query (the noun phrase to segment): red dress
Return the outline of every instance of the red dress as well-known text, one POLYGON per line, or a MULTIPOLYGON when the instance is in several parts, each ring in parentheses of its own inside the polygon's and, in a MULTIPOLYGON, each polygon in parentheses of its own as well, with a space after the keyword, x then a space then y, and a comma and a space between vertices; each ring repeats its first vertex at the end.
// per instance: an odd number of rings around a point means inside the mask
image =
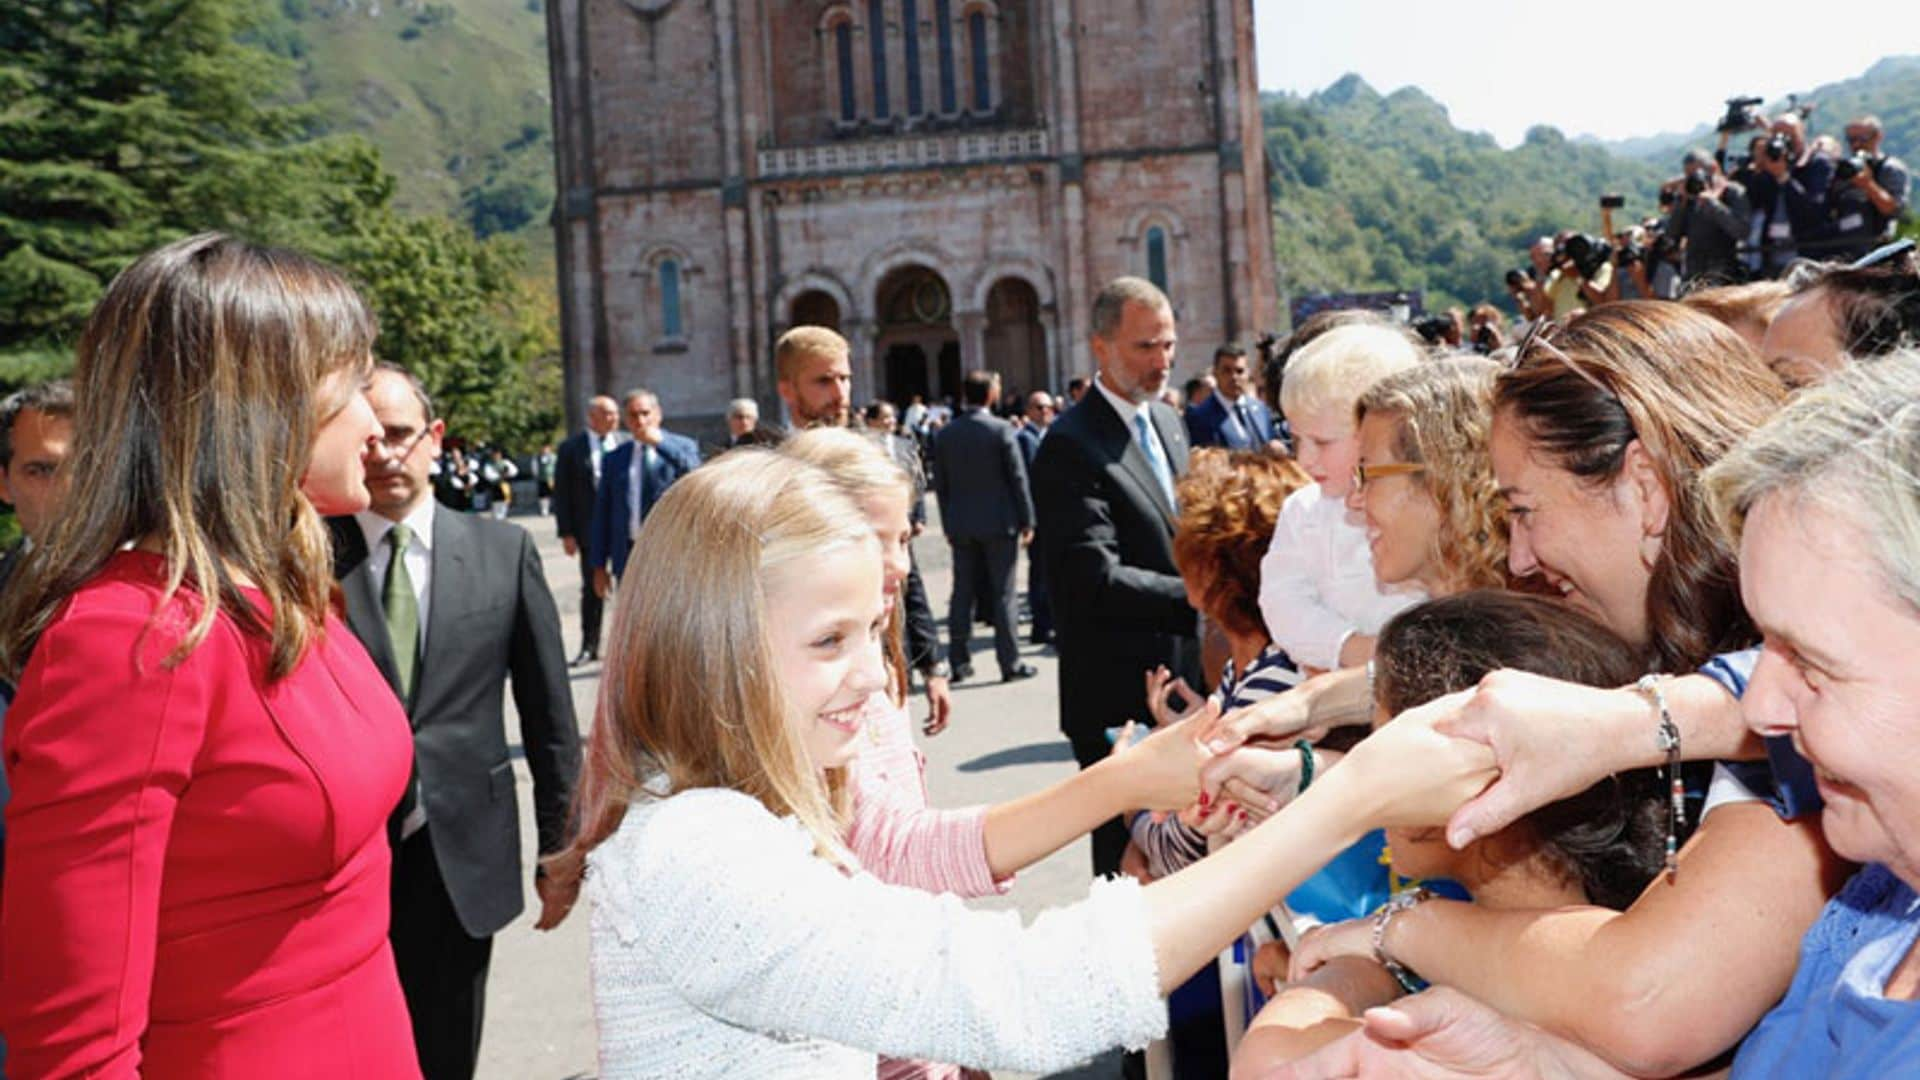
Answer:
POLYGON ((39 640, 6 720, 4 749, 14 795, 7 812, 7 860, 0 920, 0 1029, 7 1038, 7 1072, 16 1080, 73 1076, 172 1078, 418 1078, 409 1022, 388 943, 390 858, 384 826, 410 775, 411 736, 403 711, 364 649, 335 618, 292 674, 270 685, 265 678, 269 647, 221 614, 203 643, 176 669, 162 666, 199 602, 183 590, 150 625, 163 585, 163 563, 150 553, 122 552, 74 596, 39 640))

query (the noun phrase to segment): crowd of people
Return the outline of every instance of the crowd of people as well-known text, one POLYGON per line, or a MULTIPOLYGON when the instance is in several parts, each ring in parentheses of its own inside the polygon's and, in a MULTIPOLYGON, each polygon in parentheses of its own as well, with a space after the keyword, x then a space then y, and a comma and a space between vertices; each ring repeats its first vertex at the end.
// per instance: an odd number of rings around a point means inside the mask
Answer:
MULTIPOLYGON (((1506 289, 1522 319, 1563 318, 1594 304, 1623 299, 1671 299, 1702 290, 1781 280, 1800 259, 1846 263, 1860 258, 1890 240, 1909 203, 1910 173, 1903 161, 1883 151, 1883 122, 1871 115, 1855 117, 1844 125, 1844 143, 1830 135, 1808 136, 1809 106, 1796 106, 1771 119, 1756 108, 1757 100, 1735 98, 1719 124, 1715 150, 1689 149, 1680 161, 1681 173, 1659 186, 1659 214, 1617 230, 1611 212, 1624 207, 1622 196, 1603 196, 1600 202, 1604 230, 1598 236, 1571 229, 1537 239, 1528 250, 1528 264, 1505 274, 1506 289)), ((1424 323, 1423 332, 1459 347, 1464 338, 1485 353, 1504 342, 1498 333, 1485 330, 1486 313, 1476 307, 1470 328, 1464 313, 1452 310, 1424 323)))
POLYGON ((581 662, 604 664, 589 734, 579 735, 557 610, 527 532, 446 506, 451 438, 422 382, 373 358, 375 320, 339 273, 304 256, 209 233, 158 248, 116 277, 79 342, 73 382, 25 390, 0 405, 0 485, 26 537, 0 564, 6 806, 0 905, 0 1025, 13 1077, 472 1077, 479 1057, 492 939, 526 904, 503 694, 511 685, 535 802, 539 929, 587 899, 602 1076, 949 1077, 1063 1069, 1107 1049, 1156 1047, 1153 1069, 1174 1077, 1898 1076, 1920 1056, 1920 611, 1920 275, 1911 247, 1794 268, 1766 292, 1623 300, 1602 296, 1477 354, 1364 312, 1329 312, 1256 349, 1224 344, 1183 395, 1169 385, 1180 342, 1172 303, 1145 279, 1115 278, 1091 302, 1091 376, 1005 404, 992 371, 967 372, 957 407, 854 405, 848 342, 825 327, 795 327, 773 346, 784 427, 735 401, 721 453, 668 429, 656 392, 596 397, 550 461, 557 532, 581 572, 581 662), (1023 548, 1034 636, 1057 649, 1060 727, 1081 769, 1055 785, 989 807, 931 807, 910 702, 916 680, 928 699, 923 736, 946 728, 984 617, 1003 682, 1032 679, 1015 636, 1023 548), (1030 922, 963 905, 1085 835, 1097 879, 1086 896, 1030 922), (932 502, 955 560, 945 647, 912 554, 932 502))

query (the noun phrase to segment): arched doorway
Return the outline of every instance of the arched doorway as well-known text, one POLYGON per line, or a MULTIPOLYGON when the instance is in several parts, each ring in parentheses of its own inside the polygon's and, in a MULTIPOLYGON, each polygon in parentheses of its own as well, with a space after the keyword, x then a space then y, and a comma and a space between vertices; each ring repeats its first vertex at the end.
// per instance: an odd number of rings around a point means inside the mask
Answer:
POLYGON ((952 301, 946 282, 934 271, 923 266, 905 266, 886 274, 876 289, 877 332, 874 353, 881 361, 875 382, 887 399, 904 406, 915 393, 930 401, 959 394, 960 374, 958 338, 952 323, 952 301))
POLYGON ((1048 375, 1045 332, 1042 327, 1039 299, 1032 286, 1021 278, 1007 277, 996 281, 987 294, 985 306, 986 325, 983 343, 983 365, 1001 374, 1005 401, 1017 402, 1034 389, 1047 389, 1048 375))
POLYGON ((824 291, 816 289, 801 293, 792 301, 790 326, 819 326, 839 332, 840 328, 841 313, 838 304, 832 296, 824 291))

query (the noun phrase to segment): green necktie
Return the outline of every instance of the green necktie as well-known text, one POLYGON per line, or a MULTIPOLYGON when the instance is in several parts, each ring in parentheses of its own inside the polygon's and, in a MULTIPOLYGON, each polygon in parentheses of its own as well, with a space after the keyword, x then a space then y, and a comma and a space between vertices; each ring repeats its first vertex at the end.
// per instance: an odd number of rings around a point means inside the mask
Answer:
POLYGON ((410 530, 403 524, 395 523, 387 536, 392 555, 385 578, 382 601, 399 679, 402 699, 409 699, 414 687, 419 647, 419 613, 418 602, 404 556, 411 538, 410 530))

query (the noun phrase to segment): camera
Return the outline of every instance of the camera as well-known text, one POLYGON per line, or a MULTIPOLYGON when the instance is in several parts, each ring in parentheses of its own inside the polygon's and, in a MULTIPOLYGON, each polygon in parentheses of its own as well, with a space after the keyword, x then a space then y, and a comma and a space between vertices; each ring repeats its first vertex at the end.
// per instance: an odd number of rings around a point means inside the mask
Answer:
POLYGON ((1472 350, 1482 355, 1487 355, 1501 347, 1501 340, 1498 331, 1490 324, 1484 323, 1475 329, 1471 341, 1472 350))
POLYGON ((1517 269, 1509 269, 1503 278, 1509 291, 1518 291, 1526 288, 1529 283, 1531 275, 1525 270, 1517 269))
POLYGON ((1686 173, 1684 184, 1685 191, 1690 196, 1698 196, 1706 190, 1710 182, 1710 175, 1706 169, 1695 167, 1686 173))
POLYGON ((1862 152, 1857 152, 1849 156, 1841 158, 1835 162, 1833 177, 1835 183, 1852 181, 1860 173, 1872 170, 1878 164, 1875 159, 1862 152))
POLYGON ((1784 132, 1776 132, 1769 137, 1764 145, 1763 152, 1770 161, 1786 161, 1792 158, 1792 141, 1784 132))
POLYGON ((1444 313, 1422 317, 1413 323, 1413 328, 1428 345, 1438 345, 1444 342, 1447 334, 1453 327, 1452 319, 1444 313))
POLYGON ((1669 209, 1678 202, 1679 198, 1677 193, 1669 189, 1663 189, 1659 194, 1658 200, 1660 208, 1669 209))
POLYGON ((1583 278, 1592 278, 1612 257, 1613 247, 1606 240, 1588 234, 1576 233, 1567 238, 1564 244, 1556 253, 1556 261, 1570 261, 1583 278))
POLYGON ((1757 107, 1763 103, 1763 99, 1759 97, 1734 97, 1726 100, 1727 110, 1716 126, 1716 132, 1736 133, 1759 125, 1757 107))
POLYGON ((1625 205, 1625 196, 1618 194, 1604 194, 1600 197, 1599 204, 1602 209, 1622 209, 1625 205))

